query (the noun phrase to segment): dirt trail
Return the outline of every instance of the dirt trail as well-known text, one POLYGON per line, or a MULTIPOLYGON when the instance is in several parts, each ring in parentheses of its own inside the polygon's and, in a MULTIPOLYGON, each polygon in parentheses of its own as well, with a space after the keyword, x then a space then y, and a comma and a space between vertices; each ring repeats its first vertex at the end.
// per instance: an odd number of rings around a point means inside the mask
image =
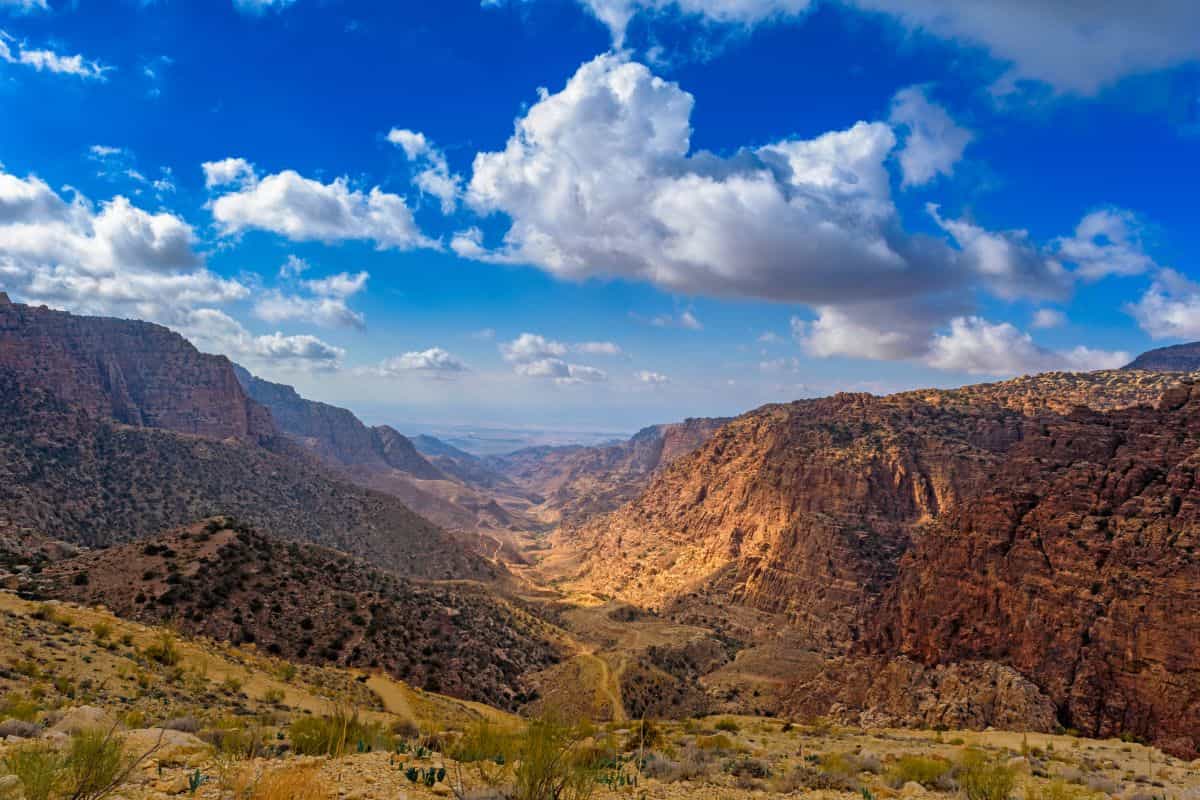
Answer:
POLYGON ((625 722, 627 718, 621 697, 620 686, 617 674, 613 671, 607 661, 590 650, 583 650, 578 657, 595 663, 600 674, 597 689, 610 703, 612 710, 612 717, 614 722, 625 722))
POLYGON ((409 701, 405 688, 385 676, 379 675, 372 675, 366 682, 367 687, 373 691, 381 700, 386 710, 407 720, 415 723, 418 719, 409 701))

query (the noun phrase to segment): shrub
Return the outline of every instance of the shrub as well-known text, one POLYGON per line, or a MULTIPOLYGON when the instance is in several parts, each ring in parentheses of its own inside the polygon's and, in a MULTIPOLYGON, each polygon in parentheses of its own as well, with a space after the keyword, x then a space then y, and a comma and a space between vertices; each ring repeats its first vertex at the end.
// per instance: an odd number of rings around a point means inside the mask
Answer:
POLYGON ((696 740, 696 747, 702 750, 722 752, 731 752, 737 748, 730 737, 724 734, 717 734, 710 736, 699 736, 696 740))
POLYGON ((757 779, 770 777, 771 772, 768 766, 760 760, 747 757, 742 757, 725 764, 724 771, 735 777, 745 777, 757 779))
POLYGON ((955 776, 963 793, 968 800, 1008 800, 1012 793, 1016 783, 1016 770, 977 750, 968 750, 963 755, 955 771, 955 776))
POLYGON ((89 728, 73 735, 64 759, 64 779, 66 787, 65 795, 72 800, 96 800, 105 797, 119 786, 125 774, 133 764, 124 754, 124 739, 109 732, 89 728))
POLYGON ((168 632, 164 631, 159 635, 158 640, 147 647, 144 652, 147 657, 165 666, 175 666, 180 660, 181 656, 174 636, 168 632))
POLYGON ((909 782, 915 782, 927 788, 933 788, 938 785, 939 781, 951 771, 951 766, 948 762, 938 759, 910 755, 899 758, 887 771, 887 783, 894 788, 898 788, 909 782))
POLYGON ((283 690, 278 688, 269 688, 264 691, 262 698, 263 702, 272 705, 278 705, 282 703, 285 697, 285 694, 283 690))
POLYGON ((782 794, 787 794, 800 790, 827 790, 847 792, 857 791, 858 784, 854 779, 840 774, 827 772, 806 764, 797 766, 791 771, 773 781, 772 786, 775 792, 782 794))
POLYGON ((25 800, 50 800, 61 781, 62 771, 62 756, 49 744, 38 743, 19 747, 9 751, 3 759, 4 770, 15 777, 23 792, 25 800))
POLYGON ((662 738, 661 732, 651 722, 643 719, 634 724, 622 747, 627 752, 649 750, 661 742, 662 738))
POLYGON ((113 632, 113 628, 111 624, 104 621, 96 623, 92 628, 92 632, 97 642, 102 642, 107 641, 113 632))
POLYGON ((736 733, 741 729, 736 720, 725 718, 718 721, 715 725, 716 730, 731 733, 736 733))
POLYGON ((580 737, 578 729, 550 719, 541 719, 530 722, 525 732, 518 739, 519 762, 515 768, 512 800, 588 800, 596 790, 596 771, 592 765, 580 761, 577 748, 580 737))
POLYGON ((293 750, 302 755, 328 755, 339 757, 356 748, 359 742, 373 743, 382 736, 382 731, 378 725, 364 721, 357 712, 338 708, 331 716, 305 717, 292 722, 289 732, 293 750))
POLYGON ((250 792, 249 800, 327 800, 335 795, 315 767, 297 767, 277 770, 264 774, 250 792))

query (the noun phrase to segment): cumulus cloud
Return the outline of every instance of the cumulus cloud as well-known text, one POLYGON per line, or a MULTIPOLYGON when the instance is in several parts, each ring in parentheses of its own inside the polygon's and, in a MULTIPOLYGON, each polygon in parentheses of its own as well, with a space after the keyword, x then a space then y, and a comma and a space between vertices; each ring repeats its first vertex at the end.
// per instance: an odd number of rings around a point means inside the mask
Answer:
POLYGON ((888 124, 864 122, 808 140, 786 140, 724 158, 705 153, 689 154, 692 95, 621 56, 609 53, 581 66, 562 91, 544 95, 521 119, 503 151, 477 154, 466 198, 477 211, 506 213, 513 221, 500 246, 487 250, 477 229, 455 238, 454 249, 464 256, 531 264, 569 280, 607 274, 644 280, 670 291, 813 303, 837 302, 865 294, 891 298, 918 295, 932 284, 957 281, 956 256, 940 241, 905 234, 891 199, 886 161, 897 140, 888 124))
POLYGON ((1173 269, 1161 269, 1152 284, 1137 301, 1126 306, 1126 311, 1131 314, 1139 326, 1154 339, 1200 339, 1200 285, 1173 269))
POLYGON ((305 272, 311 269, 311 265, 305 260, 290 253, 282 266, 281 266, 278 273, 280 278, 289 279, 298 277, 305 272))
POLYGON ((205 176, 205 182, 206 188, 211 188, 230 185, 236 185, 241 186, 255 183, 257 179, 256 171, 252 164, 243 158, 235 158, 231 157, 216 161, 203 162, 201 166, 205 176))
POLYGON ((644 370, 634 372, 634 377, 638 382, 651 385, 664 385, 670 382, 669 377, 659 372, 644 370))
POLYGON ((937 204, 928 204, 926 208, 937 224, 955 240, 961 249, 966 265, 985 282, 993 293, 1005 299, 1028 298, 1050 299, 1062 297, 1070 290, 1071 276, 1061 262, 1038 246, 1024 230, 994 232, 962 219, 952 219, 941 217, 937 204))
POLYGON ((348 304, 349 298, 363 290, 369 278, 369 273, 364 271, 354 274, 340 273, 320 279, 301 281, 299 285, 305 294, 285 293, 279 290, 271 290, 262 295, 255 304, 254 312, 257 317, 268 322, 277 323, 289 320, 301 320, 327 327, 346 327, 363 328, 365 323, 362 314, 351 309, 348 304))
MULTIPOLYGON (((45 72, 75 76, 82 79, 104 81, 107 73, 113 69, 95 60, 87 59, 81 55, 64 55, 48 49, 28 48, 25 43, 0 30, 0 61, 29 67, 39 72, 45 72)), ((33 4, 18 4, 25 8, 38 7, 33 4)))
POLYGON ((437 198, 440 202, 443 213, 450 214, 455 210, 462 188, 462 179, 459 175, 451 173, 444 153, 432 145, 424 134, 406 129, 393 128, 387 135, 388 141, 402 149, 409 161, 413 163, 418 170, 413 177, 413 184, 423 193, 437 198))
POLYGON ((606 381, 608 376, 603 370, 584 365, 569 363, 562 358, 571 349, 564 343, 548 339, 540 335, 526 332, 509 342, 501 343, 499 349, 504 359, 513 365, 514 373, 525 377, 551 379, 560 384, 569 384, 606 381))
POLYGON ((254 335, 218 306, 248 299, 252 289, 238 280, 220 277, 208 270, 194 249, 195 237, 190 225, 168 212, 147 213, 120 195, 97 206, 81 195, 64 198, 35 176, 22 178, 0 171, 0 284, 18 300, 49 305, 75 312, 145 319, 167 325, 191 339, 198 347, 253 363, 328 368, 336 365, 344 353, 312 336, 254 335))
MULTIPOLYGON (((294 241, 340 242, 350 240, 372 240, 379 249, 408 249, 439 246, 420 232, 404 199, 375 187, 366 192, 350 188, 347 178, 338 178, 327 184, 306 178, 290 169, 252 181, 246 181, 236 190, 215 198, 210 205, 213 216, 225 234, 235 234, 252 229, 270 231, 294 241)), ((218 170, 211 173, 206 163, 206 176, 215 174, 220 182, 237 173, 227 166, 231 159, 226 159, 218 170)))
POLYGON ((173 326, 203 350, 226 354, 240 362, 278 368, 326 371, 338 368, 346 352, 311 335, 285 335, 280 332, 256 336, 222 310, 204 308, 192 310, 183 315, 173 326))
POLYGON ((909 87, 898 92, 893 99, 888 121, 905 132, 905 138, 897 156, 902 172, 902 186, 920 186, 930 182, 940 175, 951 176, 955 165, 962 157, 966 147, 973 137, 971 132, 959 126, 942 107, 929 101, 924 87, 909 87))
POLYGON ((425 374, 431 377, 448 378, 468 370, 467 365, 447 351, 439 347, 433 347, 427 350, 409 352, 387 359, 380 364, 375 373, 385 377, 395 377, 416 372, 425 374))
POLYGON ((1075 273, 1084 279, 1095 280, 1110 276, 1125 276, 1142 274, 1154 268, 1154 261, 1144 252, 1141 236, 1141 226, 1133 213, 1123 209, 1107 208, 1088 213, 1078 224, 1072 237, 1056 240, 1060 256, 1076 265, 1075 273))
POLYGON ((1037 345, 1029 334, 1020 331, 1009 323, 992 323, 979 317, 960 317, 951 321, 948 332, 935 337, 925 360, 930 366, 940 369, 993 376, 1007 376, 1057 370, 1079 371, 1117 368, 1129 362, 1130 354, 1122 351, 1111 352, 1079 347, 1065 351, 1053 351, 1037 345))

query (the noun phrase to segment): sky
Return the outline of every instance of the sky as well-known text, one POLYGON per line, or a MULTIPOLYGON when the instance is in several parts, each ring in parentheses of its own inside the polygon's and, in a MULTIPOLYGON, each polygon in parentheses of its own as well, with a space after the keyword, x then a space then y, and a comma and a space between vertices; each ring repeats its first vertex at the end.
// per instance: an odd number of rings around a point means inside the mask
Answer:
POLYGON ((1115 368, 1147 348, 1200 338, 1200 203, 1200 6, 1189 0, 1005 0, 488 0, 375 3, 350 0, 0 0, 0 288, 22 303, 159 322, 264 377, 295 385, 305 396, 349 407, 371 422, 616 431, 831 393, 958 385, 1031 372, 1115 368))

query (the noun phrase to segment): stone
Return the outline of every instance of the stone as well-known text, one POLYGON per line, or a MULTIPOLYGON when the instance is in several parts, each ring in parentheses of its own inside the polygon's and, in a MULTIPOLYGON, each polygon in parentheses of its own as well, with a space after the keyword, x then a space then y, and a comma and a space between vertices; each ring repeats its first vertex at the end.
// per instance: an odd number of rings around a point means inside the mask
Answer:
POLYGON ((125 737, 125 749, 131 755, 137 757, 150 753, 144 764, 155 765, 194 767, 200 766, 211 756, 212 748, 206 742, 191 734, 169 729, 150 728, 131 730, 125 737))
POLYGON ((67 709, 62 716, 49 730, 50 734, 70 735, 87 730, 99 729, 107 731, 114 728, 115 720, 105 711, 97 707, 85 705, 67 709))

